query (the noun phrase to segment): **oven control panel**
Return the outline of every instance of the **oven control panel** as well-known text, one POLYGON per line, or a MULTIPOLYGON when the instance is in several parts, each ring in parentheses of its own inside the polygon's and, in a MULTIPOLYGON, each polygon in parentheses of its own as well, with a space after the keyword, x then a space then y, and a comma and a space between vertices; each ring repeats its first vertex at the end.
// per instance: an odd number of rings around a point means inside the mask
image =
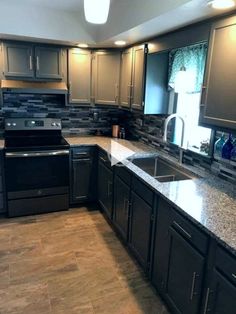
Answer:
POLYGON ((30 130, 34 129, 37 130, 61 130, 62 126, 61 125, 61 121, 60 119, 42 118, 30 119, 32 118, 27 119, 23 118, 16 118, 14 119, 6 119, 5 122, 5 129, 6 131, 15 130, 21 131, 26 130, 30 130))

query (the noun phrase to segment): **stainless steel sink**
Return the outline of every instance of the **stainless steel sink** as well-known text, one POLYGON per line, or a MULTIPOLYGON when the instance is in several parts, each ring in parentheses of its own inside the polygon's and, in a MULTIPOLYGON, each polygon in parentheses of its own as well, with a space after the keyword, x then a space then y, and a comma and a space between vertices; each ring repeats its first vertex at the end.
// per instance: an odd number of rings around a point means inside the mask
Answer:
POLYGON ((135 165, 143 170, 159 181, 162 182, 178 181, 183 180, 193 179, 194 177, 181 169, 181 170, 164 160, 159 157, 150 157, 146 158, 139 158, 135 159, 132 161, 135 165))

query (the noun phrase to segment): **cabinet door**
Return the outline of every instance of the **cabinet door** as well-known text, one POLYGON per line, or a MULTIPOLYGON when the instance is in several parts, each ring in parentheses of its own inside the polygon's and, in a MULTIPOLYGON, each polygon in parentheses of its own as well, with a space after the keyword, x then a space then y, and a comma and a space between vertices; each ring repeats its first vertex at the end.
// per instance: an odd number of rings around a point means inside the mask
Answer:
POLYGON ((166 294, 167 298, 174 309, 180 313, 185 314, 194 314, 199 313, 199 309, 201 298, 201 290, 204 266, 204 257, 196 250, 178 233, 172 228, 170 228, 170 246, 169 257, 168 274, 167 287, 166 294))
POLYGON ((128 231, 129 209, 129 207, 130 187, 125 183, 117 176, 115 176, 114 183, 114 211, 113 220, 122 237, 126 240, 127 240, 128 231))
POLYGON ((170 245, 169 227, 170 227, 172 220, 172 211, 171 207, 167 202, 162 199, 159 199, 157 207, 157 213, 156 217, 154 235, 153 252, 152 273, 151 278, 152 282, 157 289, 160 293, 164 293, 166 290, 168 270, 168 265, 170 245))
POLYGON ((236 54, 236 43, 235 39, 236 29, 236 17, 232 17, 216 23, 212 26, 207 62, 207 65, 202 93, 200 112, 200 123, 203 125, 216 126, 224 128, 236 129, 236 108, 235 104, 236 94, 235 84, 236 76, 235 58, 236 54))
POLYGON ((112 212, 113 192, 113 174, 111 170, 106 167, 103 163, 99 161, 98 178, 98 199, 100 204, 107 215, 110 219, 112 216, 112 212))
POLYGON ((94 183, 92 179, 93 175, 92 170, 93 170, 92 163, 93 162, 92 158, 85 158, 83 159, 73 160, 72 163, 72 202, 74 203, 87 200, 91 200, 93 197, 93 187, 94 183))
POLYGON ((119 103, 118 95, 119 93, 120 68, 120 52, 113 52, 105 51, 103 52, 97 52, 94 54, 93 67, 93 89, 95 102, 96 104, 111 105, 118 105, 119 103))
POLYGON ((79 49, 70 49, 69 54, 69 103, 77 103, 90 104, 91 100, 91 51, 79 49))
POLYGON ((132 79, 132 93, 131 106, 133 109, 137 109, 141 110, 143 109, 144 91, 145 72, 146 54, 146 49, 144 45, 139 45, 141 46, 134 47, 133 50, 133 58, 132 79))
POLYGON ((132 191, 131 200, 131 215, 130 232, 130 236, 129 243, 130 247, 133 251, 140 263, 146 271, 148 270, 150 243, 151 225, 152 207, 145 202, 140 196, 133 192, 132 191))
POLYGON ((62 65, 61 54, 62 52, 60 48, 48 47, 37 47, 35 48, 36 68, 36 76, 37 78, 46 79, 62 79, 62 65))
POLYGON ((206 313, 219 314, 235 314, 236 304, 236 289, 235 285, 232 284, 223 276, 216 270, 213 271, 212 283, 211 288, 208 288, 207 290, 204 309, 204 314, 206 313))
POLYGON ((121 60, 121 74, 120 93, 120 103, 122 107, 130 108, 131 96, 131 91, 132 85, 131 87, 132 71, 132 61, 133 51, 132 49, 128 49, 122 53, 121 60))
POLYGON ((17 44, 9 43, 5 43, 4 46, 4 75, 7 77, 19 77, 32 78, 34 77, 33 56, 33 47, 30 45, 17 44))

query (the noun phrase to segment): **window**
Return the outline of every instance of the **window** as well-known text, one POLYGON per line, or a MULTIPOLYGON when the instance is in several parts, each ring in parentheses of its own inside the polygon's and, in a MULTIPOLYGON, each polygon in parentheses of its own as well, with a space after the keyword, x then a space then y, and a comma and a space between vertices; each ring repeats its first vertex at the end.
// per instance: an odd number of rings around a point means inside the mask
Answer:
MULTIPOLYGON (((207 154, 209 153, 211 134, 211 129, 198 126, 200 98, 206 58, 207 46, 206 42, 196 45, 185 47, 180 49, 172 50, 170 53, 169 68, 169 86, 176 97, 170 97, 175 100, 174 111, 175 112, 184 119, 185 123, 184 142, 185 147, 198 153, 207 154)), ((182 132, 182 122, 178 119, 176 119, 173 129, 173 143, 180 144, 182 132)))

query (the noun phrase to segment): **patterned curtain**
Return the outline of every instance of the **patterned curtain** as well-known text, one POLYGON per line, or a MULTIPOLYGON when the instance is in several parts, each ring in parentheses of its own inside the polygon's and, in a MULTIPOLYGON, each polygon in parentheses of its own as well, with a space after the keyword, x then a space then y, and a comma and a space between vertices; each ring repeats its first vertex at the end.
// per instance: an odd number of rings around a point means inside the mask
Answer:
POLYGON ((207 52, 207 42, 202 43, 177 49, 171 51, 169 55, 169 87, 174 88, 176 79, 181 68, 186 70, 186 78, 184 83, 187 84, 187 93, 197 93, 201 91, 204 73, 205 64, 207 52))

